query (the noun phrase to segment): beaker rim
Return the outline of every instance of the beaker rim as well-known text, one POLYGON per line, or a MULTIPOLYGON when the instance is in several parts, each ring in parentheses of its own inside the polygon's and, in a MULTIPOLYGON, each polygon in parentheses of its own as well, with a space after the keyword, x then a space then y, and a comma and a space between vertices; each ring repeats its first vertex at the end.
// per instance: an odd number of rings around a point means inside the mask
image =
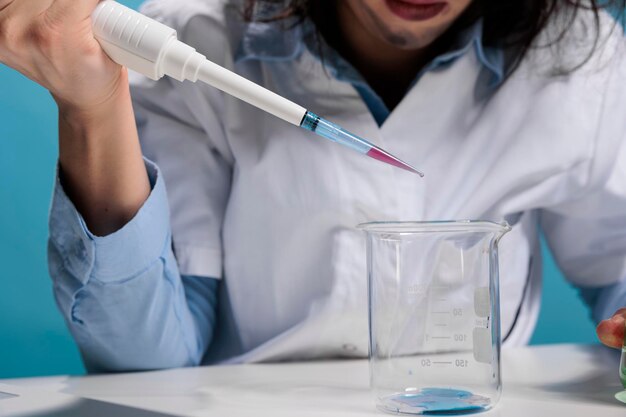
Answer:
POLYGON ((356 226, 356 227, 369 233, 383 233, 406 234, 430 232, 489 232, 506 233, 512 229, 506 221, 498 222, 483 220, 442 220, 440 221, 378 221, 362 223, 356 226))

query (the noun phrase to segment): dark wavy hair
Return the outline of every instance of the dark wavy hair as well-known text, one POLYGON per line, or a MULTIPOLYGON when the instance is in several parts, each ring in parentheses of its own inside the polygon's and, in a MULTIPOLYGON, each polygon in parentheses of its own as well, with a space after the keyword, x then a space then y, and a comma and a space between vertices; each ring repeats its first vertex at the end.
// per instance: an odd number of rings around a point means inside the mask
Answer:
MULTIPOLYGON (((566 18, 560 29, 544 47, 555 45, 564 38, 580 12, 590 12, 592 17, 591 21, 592 27, 587 29, 588 36, 593 36, 591 42, 592 46, 581 60, 566 71, 573 71, 587 62, 600 42, 600 13, 602 9, 608 9, 618 16, 616 22, 624 23, 624 11, 626 7, 626 0, 473 0, 466 10, 454 23, 445 36, 450 37, 473 24, 479 19, 483 18, 483 43, 487 46, 501 47, 510 52, 508 68, 510 73, 533 46, 535 40, 551 19, 561 11, 566 11, 566 18)), ((341 0, 244 0, 244 16, 247 21, 258 20, 254 12, 258 6, 266 6, 275 12, 270 16, 265 16, 260 20, 271 21, 294 18, 297 23, 310 18, 318 28, 318 38, 320 35, 319 28, 328 15, 328 7, 341 0)))

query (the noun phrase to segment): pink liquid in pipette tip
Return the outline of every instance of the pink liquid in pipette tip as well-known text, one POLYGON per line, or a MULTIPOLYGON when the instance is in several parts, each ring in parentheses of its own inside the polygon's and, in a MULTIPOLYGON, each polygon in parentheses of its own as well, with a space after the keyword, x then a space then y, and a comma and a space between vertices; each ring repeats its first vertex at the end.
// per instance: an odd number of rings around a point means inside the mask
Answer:
POLYGON ((416 170, 409 165, 396 158, 389 154, 379 149, 375 148, 371 148, 366 155, 378 160, 400 168, 413 173, 417 174, 422 178, 424 174, 416 170))

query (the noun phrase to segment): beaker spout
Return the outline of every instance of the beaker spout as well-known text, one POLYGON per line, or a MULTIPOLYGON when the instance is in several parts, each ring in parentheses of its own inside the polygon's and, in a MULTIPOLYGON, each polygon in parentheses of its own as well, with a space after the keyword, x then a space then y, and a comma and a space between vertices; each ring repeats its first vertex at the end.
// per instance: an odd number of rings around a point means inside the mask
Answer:
POLYGON ((496 243, 505 235, 512 230, 512 227, 505 221, 503 221, 499 223, 494 223, 501 227, 500 228, 497 232, 496 235, 495 239, 496 243))

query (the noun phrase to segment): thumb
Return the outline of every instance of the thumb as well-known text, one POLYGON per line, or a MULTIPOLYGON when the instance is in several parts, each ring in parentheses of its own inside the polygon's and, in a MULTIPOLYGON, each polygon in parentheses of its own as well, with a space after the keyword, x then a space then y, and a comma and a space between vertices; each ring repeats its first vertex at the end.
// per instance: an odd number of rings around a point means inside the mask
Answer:
POLYGON ((621 348, 624 342, 626 323, 626 308, 621 308, 610 318, 599 323, 596 329, 598 337, 602 343, 610 347, 621 348))
POLYGON ((88 19, 91 15, 100 1, 101 0, 54 0, 48 9, 47 14, 50 19, 55 22, 77 23, 88 19))

